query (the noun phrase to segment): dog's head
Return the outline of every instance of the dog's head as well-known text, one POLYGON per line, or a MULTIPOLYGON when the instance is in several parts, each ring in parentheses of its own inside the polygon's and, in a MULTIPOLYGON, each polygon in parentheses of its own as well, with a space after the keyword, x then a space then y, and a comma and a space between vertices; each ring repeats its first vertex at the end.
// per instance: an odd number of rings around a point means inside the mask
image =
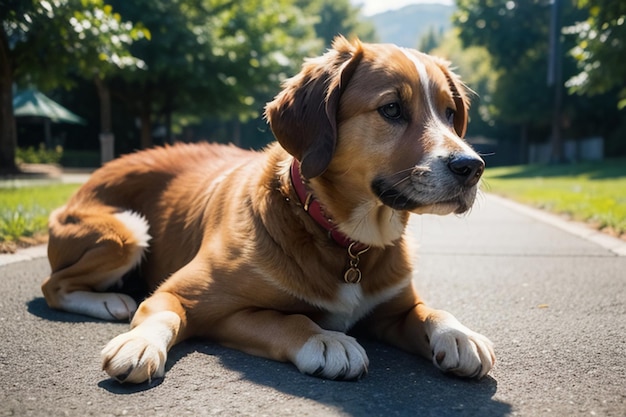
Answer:
MULTIPOLYGON (((338 37, 325 55, 306 61, 300 73, 286 82, 283 91, 266 107, 266 115, 274 134, 283 147, 301 162, 302 174, 337 221, 341 229, 353 237, 362 239, 367 232, 357 230, 364 217, 386 217, 402 212, 446 214, 466 212, 473 203, 485 163, 462 139, 466 130, 469 103, 466 88, 443 60, 412 50, 386 44, 363 44, 338 37)), ((388 241, 392 236, 381 240, 388 241)))

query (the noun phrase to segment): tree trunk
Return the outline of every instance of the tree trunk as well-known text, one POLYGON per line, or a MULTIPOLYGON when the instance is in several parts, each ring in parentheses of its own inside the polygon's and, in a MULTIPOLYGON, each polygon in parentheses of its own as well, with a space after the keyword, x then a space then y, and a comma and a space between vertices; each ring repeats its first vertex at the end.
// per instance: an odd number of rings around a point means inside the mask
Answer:
POLYGON ((550 54, 548 80, 548 85, 554 87, 554 96, 552 120, 552 130, 550 142, 550 163, 564 163, 564 152, 561 128, 562 98, 563 81, 562 80, 562 63, 561 16, 561 0, 553 0, 552 5, 550 28, 550 54))
POLYGON ((106 83, 101 79, 99 75, 95 75, 94 82, 96 86, 100 103, 100 132, 99 137, 101 149, 101 163, 104 164, 114 158, 114 154, 115 142, 112 130, 111 105, 110 89, 106 83))
POLYGON ((107 84, 99 76, 95 76, 94 80, 97 90, 100 102, 100 133, 109 133, 112 131, 111 108, 111 104, 110 91, 107 84))
POLYGON ((0 173, 11 174, 19 172, 15 160, 17 144, 15 119, 13 109, 13 96, 12 92, 13 74, 12 61, 6 37, 4 30, 0 28, 0 173))
POLYGON ((172 104, 173 100, 170 94, 166 98, 166 104, 164 108, 164 122, 166 130, 165 143, 170 144, 174 144, 175 140, 174 139, 172 129, 172 120, 173 106, 172 104))
POLYGON ((560 82, 554 86, 555 89, 554 106, 552 118, 551 135, 551 151, 550 162, 554 164, 559 164, 565 162, 561 125, 562 103, 562 88, 560 82))
POLYGON ((152 128, 151 115, 150 110, 149 103, 144 102, 140 114, 140 122, 141 126, 140 135, 140 145, 142 149, 146 149, 153 146, 152 135, 152 128))

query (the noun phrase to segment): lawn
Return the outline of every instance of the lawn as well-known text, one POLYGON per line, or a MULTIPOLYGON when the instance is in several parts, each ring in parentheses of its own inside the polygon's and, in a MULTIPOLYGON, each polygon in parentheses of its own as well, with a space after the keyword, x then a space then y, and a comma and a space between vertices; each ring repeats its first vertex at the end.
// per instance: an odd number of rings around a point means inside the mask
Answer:
POLYGON ((78 184, 59 184, 33 187, 11 188, 0 188, 0 253, 13 250, 22 244, 26 245, 42 241, 46 234, 48 214, 54 209, 64 204, 70 196, 79 186, 78 184))
POLYGON ((587 222, 599 229, 617 235, 626 236, 626 159, 615 159, 596 163, 586 163, 562 165, 536 165, 494 168, 487 169, 483 187, 485 191, 506 197, 517 201, 564 215, 575 220, 587 222))

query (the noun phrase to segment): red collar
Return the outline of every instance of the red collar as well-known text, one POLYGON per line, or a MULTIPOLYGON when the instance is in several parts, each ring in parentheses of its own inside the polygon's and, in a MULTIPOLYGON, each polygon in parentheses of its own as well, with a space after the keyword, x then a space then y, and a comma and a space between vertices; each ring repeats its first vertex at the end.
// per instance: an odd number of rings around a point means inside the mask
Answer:
POLYGON ((323 208, 319 202, 307 188, 300 170, 300 163, 295 157, 292 162, 290 174, 292 183, 304 210, 309 214, 311 218, 317 222, 322 228, 328 232, 329 237, 333 239, 336 243, 345 248, 350 248, 356 252, 366 250, 369 246, 363 243, 355 241, 338 230, 333 220, 325 216, 323 208))

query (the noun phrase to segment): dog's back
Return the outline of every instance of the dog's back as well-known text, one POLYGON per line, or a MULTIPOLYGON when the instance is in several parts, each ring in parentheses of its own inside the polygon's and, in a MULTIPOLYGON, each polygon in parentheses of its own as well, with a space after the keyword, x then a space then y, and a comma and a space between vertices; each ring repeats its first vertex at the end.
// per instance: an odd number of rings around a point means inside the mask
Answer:
POLYGON ((48 255, 52 271, 42 288, 51 306, 107 319, 122 319, 129 316, 136 308, 135 302, 125 294, 111 293, 92 293, 93 288, 104 291, 119 283, 122 277, 143 262, 140 274, 152 291, 165 278, 191 260, 198 250, 201 240, 203 213, 214 185, 224 173, 236 166, 258 157, 257 153, 230 146, 202 143, 198 144, 181 144, 134 153, 110 162, 94 173, 69 201, 67 205, 53 212, 50 217, 48 255), (62 282, 64 287, 60 290, 49 282, 62 282))

